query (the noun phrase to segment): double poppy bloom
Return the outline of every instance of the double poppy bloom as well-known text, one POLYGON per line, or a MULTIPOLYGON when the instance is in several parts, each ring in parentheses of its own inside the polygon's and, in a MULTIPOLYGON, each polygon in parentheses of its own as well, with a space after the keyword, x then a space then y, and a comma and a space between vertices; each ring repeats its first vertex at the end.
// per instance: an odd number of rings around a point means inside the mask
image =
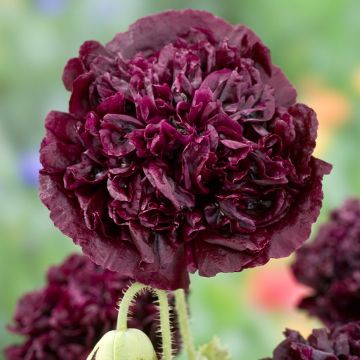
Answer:
POLYGON ((69 60, 63 74, 64 85, 71 93, 68 113, 52 111, 46 118, 46 135, 41 146, 40 197, 50 210, 52 219, 57 227, 82 247, 84 253, 99 265, 146 284, 163 289, 189 288, 189 272, 198 271, 201 276, 213 276, 220 272, 235 272, 266 263, 269 259, 288 256, 308 238, 312 224, 318 216, 322 200, 322 177, 330 171, 329 165, 313 157, 318 124, 314 110, 296 102, 296 91, 278 67, 272 64, 269 50, 251 30, 244 26, 233 26, 207 12, 192 10, 166 12, 144 18, 132 25, 127 32, 118 34, 106 46, 94 41, 87 41, 81 46, 78 57, 69 60))

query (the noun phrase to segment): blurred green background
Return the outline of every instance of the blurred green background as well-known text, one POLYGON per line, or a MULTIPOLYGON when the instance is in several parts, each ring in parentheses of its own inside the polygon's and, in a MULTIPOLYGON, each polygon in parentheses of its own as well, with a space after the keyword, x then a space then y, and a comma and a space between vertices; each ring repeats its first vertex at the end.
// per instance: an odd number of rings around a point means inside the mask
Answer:
MULTIPOLYGON (((0 349, 16 339, 5 331, 5 325, 9 323, 18 297, 25 292, 43 285, 45 271, 49 265, 58 263, 74 249, 72 242, 55 229, 37 195, 38 148, 43 134, 43 119, 50 109, 66 110, 69 96, 61 82, 62 69, 68 58, 75 56, 80 45, 86 38, 106 42, 141 16, 170 8, 200 8, 209 10, 233 23, 243 23, 253 28, 271 49, 274 62, 280 66, 299 90, 299 98, 313 107, 318 113, 320 124, 317 154, 334 165, 334 170, 325 182, 325 205, 319 222, 323 221, 329 209, 338 205, 349 195, 360 195, 360 0, 184 0, 180 1, 139 0, 0 0, 0 270, 0 349)), ((215 332, 229 347, 234 359, 255 360, 271 354, 272 350, 282 337, 281 332, 286 326, 299 329, 305 336, 316 323, 294 310, 294 304, 304 289, 295 284, 287 270, 287 261, 274 261, 264 267, 239 274, 223 275, 210 280, 193 277, 191 301, 193 330, 198 344, 208 341, 215 332)))

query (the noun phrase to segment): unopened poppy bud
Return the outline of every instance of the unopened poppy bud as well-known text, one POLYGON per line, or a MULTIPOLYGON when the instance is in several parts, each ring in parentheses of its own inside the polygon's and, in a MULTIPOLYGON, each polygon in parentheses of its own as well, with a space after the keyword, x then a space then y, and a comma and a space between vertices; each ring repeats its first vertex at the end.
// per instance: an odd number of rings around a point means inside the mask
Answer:
POLYGON ((113 330, 108 332, 102 337, 86 360, 158 360, 153 346, 147 335, 138 329, 128 329, 124 331, 113 330))

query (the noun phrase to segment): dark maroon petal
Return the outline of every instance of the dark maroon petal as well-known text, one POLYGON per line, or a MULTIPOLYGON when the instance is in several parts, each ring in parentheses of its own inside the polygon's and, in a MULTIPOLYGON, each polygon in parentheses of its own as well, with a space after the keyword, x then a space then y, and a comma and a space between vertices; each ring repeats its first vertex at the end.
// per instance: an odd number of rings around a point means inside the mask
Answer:
POLYGON ((228 35, 229 39, 228 41, 230 45, 235 46, 241 48, 242 56, 246 55, 254 57, 254 60, 260 65, 261 65, 268 75, 271 76, 271 65, 270 53, 269 49, 265 47, 262 43, 260 39, 252 30, 247 27, 243 25, 235 25, 228 35))
POLYGON ((139 269, 137 275, 140 281, 147 283, 153 286, 156 284, 162 288, 169 290, 179 288, 188 289, 190 280, 188 272, 186 269, 186 260, 183 247, 174 248, 168 244, 169 239, 159 235, 154 240, 154 246, 157 250, 157 257, 155 265, 145 265, 143 269, 139 269))
POLYGON ((152 247, 150 246, 148 242, 149 236, 149 231, 148 231, 136 222, 130 222, 129 225, 129 231, 134 243, 134 244, 138 250, 139 254, 140 254, 141 260, 147 263, 153 263, 154 261, 154 255, 152 247))
MULTIPOLYGON (((127 270, 121 274, 124 276, 131 276, 135 271, 138 260, 138 256, 132 245, 122 241, 115 242, 110 239, 105 240, 95 231, 90 230, 87 225, 79 216, 79 207, 75 199, 67 197, 65 194, 60 193, 57 189, 60 185, 53 177, 46 175, 40 175, 40 181, 42 188, 46 188, 46 194, 41 194, 41 199, 45 205, 51 208, 50 216, 56 226, 66 235, 74 239, 75 243, 81 245, 85 254, 94 260, 96 257, 96 262, 109 269, 117 270, 119 265, 124 266, 127 270)), ((88 225, 92 222, 88 219, 88 225)))
POLYGON ((89 71, 89 69, 90 65, 95 61, 97 57, 102 56, 112 56, 109 52, 103 45, 96 41, 91 40, 89 41, 85 41, 80 48, 79 53, 79 57, 85 65, 89 71))
POLYGON ((241 44, 248 51, 252 51, 255 59, 262 67, 264 71, 262 75, 264 77, 264 81, 270 85, 275 89, 275 96, 278 106, 282 106, 287 107, 293 105, 296 101, 297 92, 283 73, 280 68, 275 65, 271 64, 270 51, 262 43, 255 33, 250 29, 242 25, 238 25, 229 33, 229 43, 236 45, 241 44))
POLYGON ((297 92, 296 90, 286 77, 280 68, 274 65, 273 65, 271 77, 266 81, 270 86, 275 89, 275 96, 278 106, 282 106, 287 107, 292 105, 296 102, 297 92))
POLYGON ((48 134, 46 138, 42 141, 40 153, 40 160, 42 165, 46 170, 46 172, 51 173, 64 171, 67 167, 71 165, 77 160, 83 149, 81 145, 72 145, 61 142, 56 140, 54 136, 48 134))
POLYGON ((96 168, 91 160, 84 158, 85 159, 81 162, 67 167, 64 176, 64 187, 67 189, 72 190, 85 185, 92 185, 97 184, 103 181, 107 178, 107 171, 96 168))
POLYGON ((289 114, 292 115, 296 136, 296 137, 292 145, 292 150, 294 159, 294 163, 298 166, 299 170, 306 175, 309 171, 309 167, 308 165, 314 149, 316 145, 316 140, 318 125, 318 123, 315 112, 313 110, 302 104, 297 104, 289 108, 289 114))
POLYGON ((64 69, 62 77, 62 80, 65 87, 68 91, 72 91, 74 81, 81 75, 83 74, 85 70, 82 61, 78 58, 71 58, 67 63, 64 69))
POLYGON ((117 93, 107 98, 97 106, 97 111, 100 115, 111 114, 118 114, 123 112, 124 108, 125 96, 121 93, 117 93))
POLYGON ((220 272, 224 272, 224 273, 240 271, 247 267, 250 262, 254 260, 254 254, 248 253, 244 250, 238 251, 239 248, 241 248, 241 244, 234 244, 238 249, 231 249, 232 242, 230 238, 227 244, 224 238, 218 242, 212 239, 209 242, 205 241, 200 244, 195 246, 195 256, 197 260, 199 274, 202 276, 210 277, 215 275, 220 272), (226 247, 222 247, 224 243, 226 243, 226 247))
POLYGON ((165 171, 161 166, 161 164, 150 163, 144 167, 144 172, 147 178, 154 188, 158 190, 179 210, 185 207, 189 207, 190 208, 194 206, 194 196, 190 193, 183 189, 179 186, 177 186, 173 179, 167 175, 165 171))
POLYGON ((202 137, 188 144, 184 149, 182 156, 182 178, 186 189, 196 188, 200 192, 205 193, 209 192, 202 182, 203 180, 201 174, 206 163, 209 158, 210 150, 210 143, 208 137, 202 137))
POLYGON ((142 18, 130 26, 128 31, 124 33, 120 33, 115 36, 113 40, 106 45, 107 49, 113 52, 120 52, 126 58, 130 58, 140 51, 145 52, 152 53, 159 50, 167 44, 176 40, 178 36, 188 32, 193 27, 212 31, 216 29, 215 35, 217 40, 222 39, 233 28, 223 20, 206 11, 188 9, 180 11, 168 11, 142 18))
POLYGON ((323 197, 322 186, 322 177, 325 175, 330 173, 331 169, 330 165, 320 160, 312 159, 313 179, 311 183, 298 200, 296 207, 291 210, 288 216, 281 221, 273 230, 272 240, 269 252, 269 256, 272 258, 279 258, 288 256, 302 245, 303 241, 309 237, 312 225, 316 220, 319 214, 323 197))
POLYGON ((91 109, 90 108, 89 87, 92 82, 94 78, 92 73, 88 72, 76 78, 76 79, 73 83, 72 93, 69 104, 69 109, 70 113, 82 115, 91 109))
POLYGON ((45 121, 45 125, 46 129, 52 133, 55 137, 64 143, 75 144, 79 144, 79 139, 77 131, 78 127, 81 125, 81 121, 74 116, 70 114, 56 111, 51 111, 47 116, 45 121))
POLYGON ((109 129, 103 129, 99 131, 100 138, 105 154, 109 156, 121 157, 126 155, 130 153, 135 150, 135 146, 124 138, 121 134, 116 132, 109 129))

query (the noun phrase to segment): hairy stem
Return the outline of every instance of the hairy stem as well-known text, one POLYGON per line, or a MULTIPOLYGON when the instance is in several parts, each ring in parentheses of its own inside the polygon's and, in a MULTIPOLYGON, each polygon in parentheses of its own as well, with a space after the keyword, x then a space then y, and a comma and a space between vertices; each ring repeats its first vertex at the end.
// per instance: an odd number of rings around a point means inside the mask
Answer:
POLYGON ((162 349, 163 353, 162 356, 162 360, 172 360, 172 343, 171 328, 170 321, 171 323, 170 314, 170 309, 167 294, 165 291, 156 289, 155 292, 157 296, 159 301, 160 321, 160 328, 162 340, 162 349))
POLYGON ((182 340, 183 346, 187 354, 188 360, 196 360, 196 353, 191 332, 189 319, 186 299, 185 294, 183 289, 179 289, 174 292, 175 296, 176 305, 176 309, 178 320, 179 328, 182 340))
POLYGON ((132 304, 134 299, 138 294, 140 292, 144 290, 144 289, 148 289, 148 286, 144 285, 140 283, 134 283, 127 289, 121 301, 120 301, 117 321, 117 325, 116 329, 120 331, 124 331, 127 330, 127 325, 129 309, 132 304))
POLYGON ((127 330, 127 325, 129 309, 137 295, 144 290, 147 290, 155 294, 158 298, 159 303, 160 321, 160 331, 162 339, 162 349, 163 353, 162 360, 172 360, 172 340, 171 329, 170 308, 166 291, 155 289, 149 286, 139 283, 134 283, 127 289, 121 301, 120 300, 117 322, 117 330, 122 331, 127 330))

